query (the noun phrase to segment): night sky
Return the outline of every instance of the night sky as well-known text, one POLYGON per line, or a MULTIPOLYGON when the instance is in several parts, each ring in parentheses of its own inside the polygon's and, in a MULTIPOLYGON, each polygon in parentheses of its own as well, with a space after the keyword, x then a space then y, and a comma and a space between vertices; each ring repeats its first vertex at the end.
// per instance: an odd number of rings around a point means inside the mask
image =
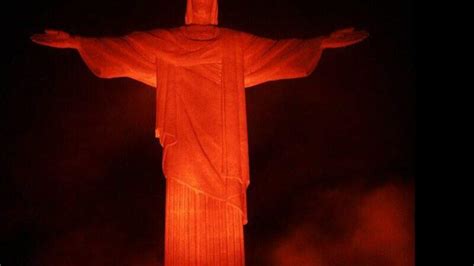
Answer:
MULTIPOLYGON (((312 37, 329 34, 333 30, 349 26, 367 30, 372 35, 362 43, 343 49, 326 50, 315 72, 306 78, 270 82, 247 89, 247 104, 251 182, 248 192, 249 223, 245 227, 246 265, 411 265, 414 258, 413 231, 415 152, 415 77, 412 3, 407 0, 328 0, 324 1, 296 0, 220 0, 219 5, 219 25, 271 38, 312 37)), ((163 265, 165 180, 161 170, 162 149, 154 137, 155 89, 129 79, 100 79, 94 76, 73 50, 59 50, 35 45, 28 37, 51 27, 86 36, 115 36, 138 30, 181 26, 184 22, 185 0, 173 1, 155 0, 135 1, 87 0, 47 1, 40 2, 16 1, 2 15, 4 50, 2 54, 6 84, 1 89, 2 118, 0 197, 0 262, 1 266, 44 265, 60 266, 163 265)))

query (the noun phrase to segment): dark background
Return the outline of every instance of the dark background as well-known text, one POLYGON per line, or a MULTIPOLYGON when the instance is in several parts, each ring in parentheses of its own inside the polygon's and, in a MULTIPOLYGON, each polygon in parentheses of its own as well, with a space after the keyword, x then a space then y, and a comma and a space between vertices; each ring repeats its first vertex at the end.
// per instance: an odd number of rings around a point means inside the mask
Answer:
MULTIPOLYGON (((249 223, 245 228, 247 265, 408 265, 413 264, 415 136, 415 78, 412 3, 408 1, 340 0, 311 1, 307 0, 222 0, 219 4, 219 25, 271 38, 312 37, 328 34, 335 29, 351 26, 369 31, 371 36, 362 43, 343 49, 326 50, 316 71, 307 78, 271 82, 247 89, 247 99, 251 184, 248 191, 249 223)), ((6 83, 1 89, 2 118, 0 200, 0 265, 161 265, 163 258, 165 181, 161 171, 161 148, 154 136, 155 90, 129 79, 104 80, 92 75, 75 51, 54 49, 38 46, 29 41, 29 36, 46 28, 55 28, 86 36, 120 35, 136 30, 180 26, 184 23, 185 0, 109 1, 85 0, 50 1, 17 1, 3 11, 2 32, 4 48, 2 58, 6 83)))

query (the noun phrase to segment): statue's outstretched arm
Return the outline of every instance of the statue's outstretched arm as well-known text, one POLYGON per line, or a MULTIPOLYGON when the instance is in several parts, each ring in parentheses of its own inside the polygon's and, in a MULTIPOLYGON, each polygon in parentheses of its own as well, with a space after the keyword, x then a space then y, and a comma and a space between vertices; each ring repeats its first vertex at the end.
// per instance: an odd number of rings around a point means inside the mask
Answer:
POLYGON ((32 41, 41 45, 57 48, 71 48, 76 49, 92 72, 98 77, 105 78, 128 77, 154 87, 156 86, 156 68, 154 58, 147 55, 152 55, 153 51, 147 53, 147 49, 141 49, 136 47, 136 43, 140 43, 144 39, 143 34, 135 33, 122 37, 115 37, 93 38, 78 36, 74 36, 62 31, 56 30, 46 30, 44 34, 36 34, 31 37, 32 41))
POLYGON ((317 65, 324 49, 345 47, 359 42, 365 39, 369 35, 364 31, 356 31, 352 28, 339 30, 334 32, 328 36, 323 36, 307 39, 289 39, 275 40, 256 36, 248 34, 243 34, 244 71, 245 73, 245 87, 249 87, 269 81, 305 77, 312 73, 317 65))

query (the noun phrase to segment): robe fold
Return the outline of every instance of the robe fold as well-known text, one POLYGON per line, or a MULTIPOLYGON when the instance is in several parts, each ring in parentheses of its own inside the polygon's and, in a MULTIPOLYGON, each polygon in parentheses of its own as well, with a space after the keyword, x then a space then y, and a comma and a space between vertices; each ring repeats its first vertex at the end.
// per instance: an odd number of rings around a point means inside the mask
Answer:
POLYGON ((309 75, 317 65, 322 51, 320 47, 322 38, 273 40, 214 26, 184 26, 177 28, 133 33, 122 37, 100 38, 80 38, 79 53, 93 73, 102 78, 129 77, 157 88, 156 136, 163 147, 162 168, 167 179, 166 228, 166 265, 185 265, 198 261, 206 265, 243 265, 243 224, 247 223, 246 190, 249 184, 249 172, 245 89, 267 81, 303 77, 309 75), (175 234, 180 230, 184 230, 187 241, 180 250, 177 245, 184 238, 175 234), (205 226, 197 231, 197 225, 205 226), (201 243, 202 239, 208 239, 206 243, 201 243))

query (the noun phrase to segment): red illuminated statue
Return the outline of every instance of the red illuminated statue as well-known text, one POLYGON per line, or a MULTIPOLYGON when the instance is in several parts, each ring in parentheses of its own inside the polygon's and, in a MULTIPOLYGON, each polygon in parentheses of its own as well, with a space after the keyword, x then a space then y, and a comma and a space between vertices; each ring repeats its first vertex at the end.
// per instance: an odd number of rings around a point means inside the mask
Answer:
POLYGON ((245 92, 246 88, 268 81, 303 77, 309 75, 315 68, 324 49, 344 47, 359 42, 368 36, 366 32, 347 29, 336 31, 330 35, 306 40, 298 39, 272 40, 217 26, 218 0, 188 0, 184 26, 170 29, 159 29, 143 32, 135 32, 122 37, 92 38, 73 36, 61 31, 48 30, 43 34, 33 35, 32 40, 39 44, 57 48, 75 48, 94 74, 102 78, 128 77, 140 81, 157 89, 156 135, 164 149, 162 167, 167 180, 166 199, 165 265, 244 265, 244 250, 243 225, 247 223, 246 210, 246 190, 249 184, 249 174, 245 92))

